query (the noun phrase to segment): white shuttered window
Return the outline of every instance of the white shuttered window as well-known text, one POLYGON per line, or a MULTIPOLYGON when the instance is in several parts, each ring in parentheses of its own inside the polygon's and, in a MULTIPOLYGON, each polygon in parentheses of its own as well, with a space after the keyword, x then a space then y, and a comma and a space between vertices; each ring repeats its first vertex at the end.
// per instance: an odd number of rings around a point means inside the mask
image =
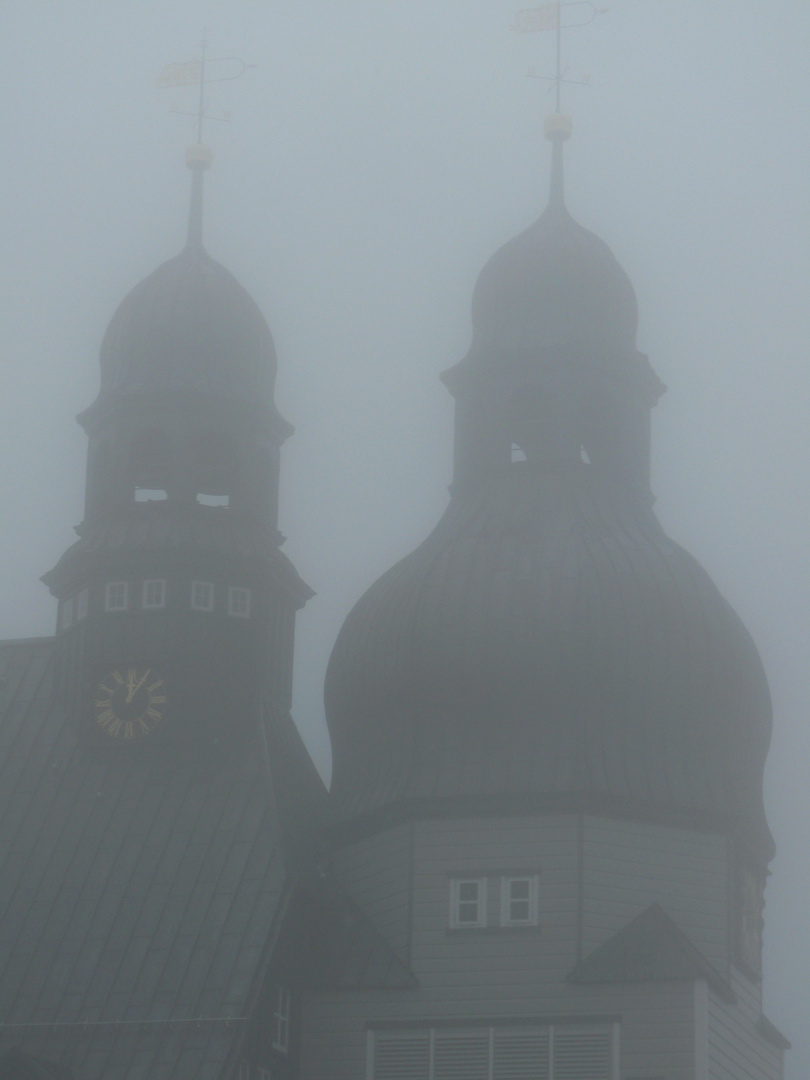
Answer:
POLYGON ((540 1026, 527 1024, 516 1027, 423 1028, 373 1031, 369 1040, 368 1080, 616 1080, 614 1044, 618 1038, 618 1024, 540 1026))

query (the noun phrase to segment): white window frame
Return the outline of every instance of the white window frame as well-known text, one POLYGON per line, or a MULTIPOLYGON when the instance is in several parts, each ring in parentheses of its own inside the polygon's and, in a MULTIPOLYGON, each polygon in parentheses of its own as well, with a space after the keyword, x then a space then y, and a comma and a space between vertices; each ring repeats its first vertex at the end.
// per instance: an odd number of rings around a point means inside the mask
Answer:
POLYGON ((272 1044, 273 1049, 285 1054, 289 1053, 289 1044, 291 1013, 291 995, 288 987, 280 984, 277 988, 276 1007, 273 1013, 273 1022, 274 1026, 272 1044))
POLYGON ((114 581, 112 582, 107 582, 105 588, 105 612, 110 613, 122 612, 128 610, 128 582, 124 581, 114 581), (118 593, 120 601, 114 598, 118 593))
POLYGON ((142 608, 145 610, 157 610, 165 608, 166 604, 166 579, 144 579, 142 589, 142 608), (160 585, 160 597, 159 602, 155 602, 148 599, 149 587, 160 585))
POLYGON ((486 927, 487 919, 488 881, 486 877, 461 877, 450 879, 450 901, 449 924, 451 929, 476 929, 486 927), (477 903, 477 912, 475 920, 461 917, 462 913, 462 905, 477 903), (467 886, 475 886, 477 891, 477 899, 473 900, 463 895, 467 890, 467 886))
POLYGON ((83 587, 78 593, 76 599, 76 622, 80 622, 87 617, 89 605, 89 591, 87 587, 83 587))
POLYGON ((537 926, 539 918, 539 905, 538 901, 539 885, 539 875, 514 874, 501 876, 500 895, 500 918, 502 927, 537 926), (513 902, 527 904, 527 916, 523 918, 514 918, 512 906, 513 902), (527 896, 515 899, 512 895, 512 886, 519 883, 528 885, 527 896))
POLYGON ((230 586, 228 590, 228 615, 233 617, 242 618, 249 618, 251 610, 251 589, 241 586, 230 586))
POLYGON ((191 583, 191 606, 192 610, 203 612, 213 612, 215 601, 215 584, 209 581, 193 580, 191 583), (204 604, 199 602, 197 594, 199 585, 208 591, 208 601, 204 604))

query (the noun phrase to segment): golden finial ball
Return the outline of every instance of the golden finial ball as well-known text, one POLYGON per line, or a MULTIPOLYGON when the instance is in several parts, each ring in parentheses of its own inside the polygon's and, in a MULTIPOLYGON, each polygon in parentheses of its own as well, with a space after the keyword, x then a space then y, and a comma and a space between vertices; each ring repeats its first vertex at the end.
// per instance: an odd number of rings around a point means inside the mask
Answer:
POLYGON ((187 148, 185 157, 186 165, 190 168, 200 167, 204 169, 211 168, 213 157, 211 149, 202 143, 196 143, 187 148))
POLYGON ((566 114, 560 113, 553 113, 546 116, 544 126, 544 132, 546 137, 552 141, 556 139, 563 141, 571 137, 572 129, 572 124, 571 117, 566 114))

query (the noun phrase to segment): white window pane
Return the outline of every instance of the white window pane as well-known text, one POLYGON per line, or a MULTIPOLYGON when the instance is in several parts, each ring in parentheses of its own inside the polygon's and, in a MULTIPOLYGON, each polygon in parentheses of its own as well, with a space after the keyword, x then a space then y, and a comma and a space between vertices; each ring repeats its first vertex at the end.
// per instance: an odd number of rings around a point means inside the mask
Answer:
POLYGON ((192 581, 192 590, 191 605, 194 610, 205 611, 212 611, 214 607, 214 588, 213 583, 201 581, 192 581))
POLYGON ((245 617, 249 617, 250 613, 251 597, 250 590, 243 587, 230 587, 228 594, 228 612, 230 616, 245 617))
POLYGON ((143 598, 142 602, 144 608, 162 608, 165 604, 165 591, 166 585, 165 580, 159 579, 144 580, 143 589, 143 598))
POLYGON ((83 588, 79 593, 77 597, 76 616, 77 621, 80 621, 86 617, 88 609, 88 602, 89 596, 87 588, 83 588))
POLYGON ((126 582, 110 582, 106 584, 105 595, 105 609, 107 612, 122 611, 127 609, 127 596, 128 588, 126 582))

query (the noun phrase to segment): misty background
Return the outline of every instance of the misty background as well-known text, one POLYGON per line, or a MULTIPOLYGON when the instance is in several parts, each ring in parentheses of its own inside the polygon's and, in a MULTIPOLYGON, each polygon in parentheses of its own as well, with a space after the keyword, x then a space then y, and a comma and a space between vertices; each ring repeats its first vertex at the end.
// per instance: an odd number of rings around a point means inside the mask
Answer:
MULTIPOLYGON (((287 554, 317 594, 298 618, 294 715, 322 773, 330 773, 321 691, 328 655, 342 621, 365 587, 426 535, 445 507, 451 473, 452 405, 437 375, 467 352, 475 277, 495 249, 535 220, 545 203, 550 153, 541 126, 553 103, 544 83, 525 74, 553 72, 554 34, 517 35, 508 29, 525 0, 141 0, 137 3, 31 1, 3 5, 1 182, 0 637, 51 635, 56 606, 38 579, 71 543, 82 516, 86 441, 74 418, 98 392, 98 347, 113 312, 130 288, 184 244, 190 178, 182 157, 194 134, 193 120, 170 109, 195 109, 195 89, 157 90, 155 80, 165 64, 194 58, 205 25, 212 57, 237 56, 256 66, 236 81, 210 86, 210 111, 231 111, 232 123, 208 122, 203 138, 215 151, 205 195, 205 246, 251 292, 271 325, 279 356, 276 403, 297 430, 284 448, 280 517, 287 554)), ((810 1076, 810 932, 806 913, 810 881, 810 654, 810 429, 808 173, 810 138, 810 3, 794 0, 612 0, 608 14, 564 37, 569 78, 590 74, 591 87, 566 87, 562 107, 574 117, 574 136, 566 148, 567 202, 577 220, 606 240, 634 283, 640 307, 639 345, 670 389, 653 414, 653 485, 666 531, 698 557, 747 624, 761 650, 774 698, 775 730, 766 779, 766 806, 778 847, 765 910, 765 1010, 793 1042, 787 1069, 789 1080, 810 1076)))

